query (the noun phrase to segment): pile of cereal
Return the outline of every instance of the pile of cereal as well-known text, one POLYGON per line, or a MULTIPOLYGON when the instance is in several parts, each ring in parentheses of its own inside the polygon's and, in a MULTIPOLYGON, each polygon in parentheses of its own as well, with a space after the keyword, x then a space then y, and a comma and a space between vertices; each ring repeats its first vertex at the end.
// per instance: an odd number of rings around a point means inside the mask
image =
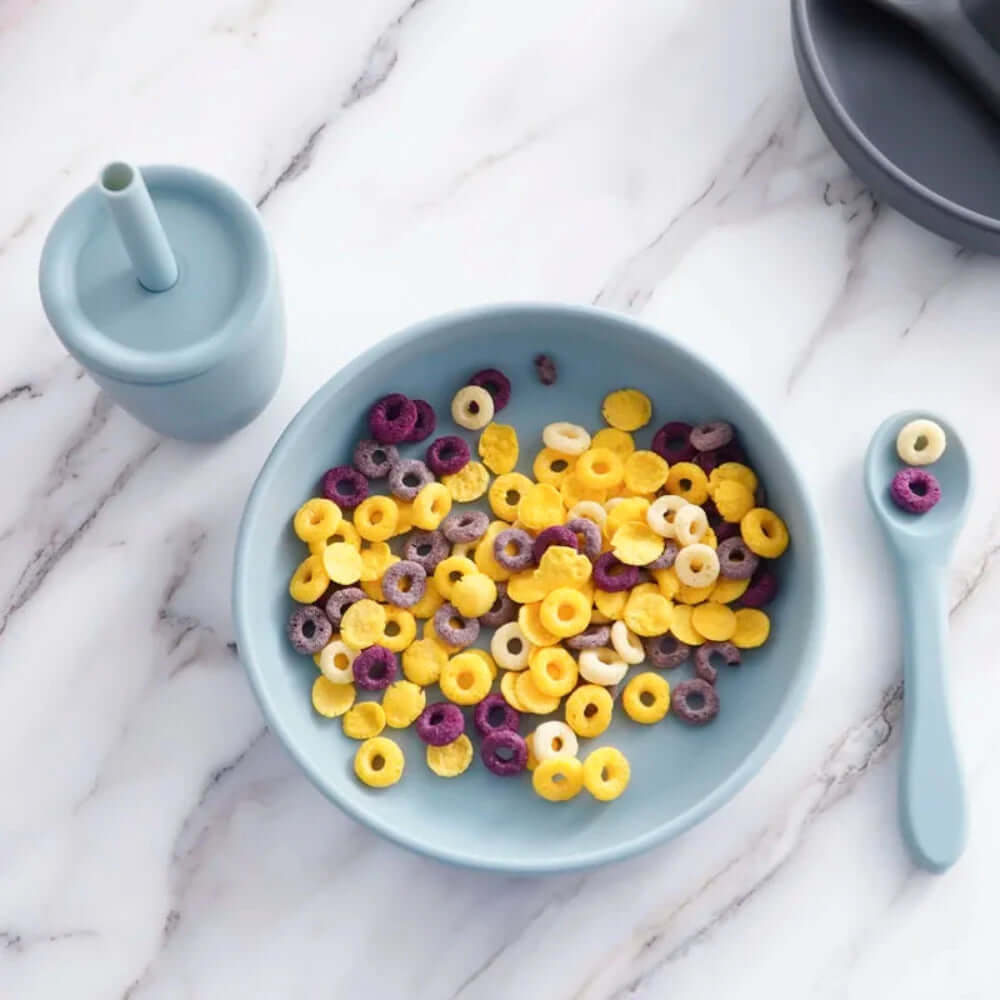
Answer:
MULTIPOLYGON (((515 427, 493 420, 511 400, 511 383, 501 370, 477 372, 453 397, 450 416, 459 427, 478 432, 477 461, 464 437, 448 434, 429 441, 423 460, 402 457, 398 447, 432 438, 438 421, 430 404, 395 393, 376 401, 369 414, 371 438, 357 443, 351 464, 330 469, 322 478, 322 496, 308 500, 294 516, 294 530, 311 552, 292 577, 289 593, 298 604, 288 620, 288 636, 296 651, 313 656, 320 671, 311 695, 317 713, 341 718, 344 734, 361 742, 353 764, 359 780, 378 788, 396 783, 405 769, 402 749, 384 731, 412 726, 425 745, 427 767, 444 778, 467 770, 475 755, 469 732, 478 734, 480 760, 494 775, 513 776, 529 770, 536 793, 554 802, 572 798, 584 787, 601 802, 618 798, 629 784, 630 765, 620 750, 606 745, 581 754, 580 740, 594 740, 608 730, 617 701, 630 719, 650 726, 670 714, 691 725, 707 724, 719 713, 718 664, 739 665, 742 653, 767 641, 771 623, 762 609, 778 592, 770 561, 782 556, 790 539, 781 518, 763 505, 763 492, 728 423, 667 422, 654 433, 649 449, 639 448, 633 435, 652 421, 652 403, 641 391, 628 388, 609 393, 602 405, 605 426, 595 432, 564 421, 547 425, 531 465, 533 478, 516 471, 521 447, 515 427), (692 658, 694 675, 671 686, 664 675, 692 658), (457 507, 486 498, 491 512, 457 507), (386 483, 388 496, 372 492, 375 483, 386 483)), ((543 378, 555 378, 555 367, 547 357, 543 378)))
POLYGON ((896 473, 890 485, 890 496, 897 506, 908 513, 925 514, 941 500, 941 488, 936 476, 923 467, 934 463, 942 457, 946 448, 946 435, 940 425, 930 419, 916 419, 906 424, 899 432, 896 442, 897 455, 908 466, 896 473))

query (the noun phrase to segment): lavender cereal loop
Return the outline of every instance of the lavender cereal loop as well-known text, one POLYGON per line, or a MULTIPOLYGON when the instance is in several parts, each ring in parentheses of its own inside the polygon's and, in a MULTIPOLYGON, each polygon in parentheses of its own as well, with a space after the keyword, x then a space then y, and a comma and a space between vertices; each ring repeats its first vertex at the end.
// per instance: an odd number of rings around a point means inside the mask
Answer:
POLYGON ((453 543, 465 543, 478 541, 484 536, 489 526, 489 518, 483 511, 456 511, 449 514, 442 523, 440 529, 446 538, 453 543))
POLYGON ((563 526, 574 533, 577 537, 579 550, 590 559, 596 559, 600 554, 602 543, 602 537, 600 527, 593 521, 585 517, 577 517, 570 520, 563 526))
POLYGON ((432 531, 415 531, 411 533, 405 544, 403 551, 403 559, 420 564, 428 574, 432 573, 439 563, 450 554, 450 545, 439 530, 432 531))
POLYGON ((383 443, 399 443, 407 440, 417 421, 417 408, 411 399, 402 394, 396 393, 385 396, 374 404, 369 413, 369 426, 373 437, 383 443))
POLYGON ((680 682, 673 690, 671 698, 671 708, 673 713, 682 720, 693 725, 702 725, 711 721, 718 713, 720 705, 719 696, 713 685, 699 677, 680 682))
POLYGON ((671 568, 673 565, 679 550, 676 542, 670 538, 665 541, 663 552, 654 560, 646 565, 645 569, 651 571, 671 568))
POLYGON ((418 737, 427 744, 433 746, 444 746, 454 741, 463 733, 465 725, 464 715, 458 706, 449 702, 439 702, 427 705, 416 721, 415 726, 418 737))
POLYGON ((742 580, 751 578, 759 565, 759 558, 749 548, 741 537, 735 536, 724 540, 718 545, 717 552, 721 576, 729 579, 742 580))
POLYGON ((606 625, 590 625, 582 632, 565 640, 565 645, 569 648, 575 650, 581 650, 608 646, 610 642, 610 627, 606 625))
POLYGON ((426 571, 420 563, 410 560, 401 560, 389 566, 384 573, 381 582, 382 592, 387 602, 401 608, 409 608, 420 602, 426 591, 426 571))
POLYGON ((734 666, 739 665, 741 661, 741 655, 739 649, 730 642, 707 642, 697 648, 694 655, 696 676, 714 685, 719 671, 711 662, 713 655, 720 656, 727 665, 734 666))
POLYGON ((722 421, 715 421, 692 428, 689 437, 690 444, 699 452, 711 452, 723 448, 733 440, 734 434, 733 428, 729 423, 722 421))
POLYGON ((412 501, 424 486, 434 481, 434 475, 422 461, 415 459, 408 459, 397 462, 392 468, 389 474, 389 486, 393 496, 405 502, 412 501))
POLYGON ((506 569, 517 571, 527 569, 533 565, 533 548, 534 540, 526 531, 516 528, 509 528, 498 533, 494 540, 494 556, 497 562, 506 569))
POLYGON ((654 667, 662 670, 675 668, 686 661, 690 655, 692 648, 670 634, 651 637, 644 639, 644 644, 648 658, 654 667))
POLYGON ((430 436, 436 428, 436 413, 427 401, 420 399, 414 399, 413 403, 417 411, 417 418, 413 428, 407 438, 407 442, 421 442, 430 436))
POLYGON ((324 610, 329 620, 335 628, 339 628, 343 614, 351 605, 367 597, 366 593, 359 587, 346 587, 333 593, 327 600, 324 610))
POLYGON ((445 475, 457 473, 470 461, 471 456, 469 447, 466 441, 460 437, 453 435, 448 435, 436 439, 428 448, 426 454, 427 463, 432 471, 437 475, 445 475))
POLYGON ((474 713, 474 722, 481 735, 485 736, 492 732, 506 729, 514 731, 518 730, 520 722, 520 714, 508 704, 501 693, 497 692, 487 695, 476 707, 474 713))
POLYGON ((445 643, 464 648, 475 642, 478 637, 480 629, 480 624, 477 618, 466 618, 460 614, 453 604, 446 601, 435 613, 433 621, 435 631, 445 643))
POLYGON ((511 382, 504 373, 497 369, 484 369, 473 375, 469 380, 468 384, 478 386, 485 389, 493 399, 495 412, 499 412, 509 403, 511 396, 511 382))
POLYGON ((513 776, 519 774, 525 767, 528 755, 525 741, 518 733, 508 729, 500 729, 484 735, 481 746, 481 754, 485 767, 498 776, 513 776))
POLYGON ((337 504, 341 509, 353 509, 368 497, 369 490, 368 480, 359 472, 350 466, 339 466, 330 469, 323 475, 321 489, 323 496, 337 504))
POLYGON ((393 465, 399 461, 399 452, 393 445, 383 444, 372 439, 366 439, 359 442, 354 451, 353 460, 356 469, 369 479, 380 479, 388 476, 393 465))
POLYGON ((322 649, 329 641, 332 635, 332 625, 323 611, 312 605, 296 607, 290 616, 287 625, 287 635, 294 649, 299 653, 311 655, 322 649))
POLYGON ((504 624, 516 620, 518 613, 518 606, 507 594, 507 585, 503 582, 497 582, 497 599, 489 610, 478 618, 482 626, 497 628, 504 624))

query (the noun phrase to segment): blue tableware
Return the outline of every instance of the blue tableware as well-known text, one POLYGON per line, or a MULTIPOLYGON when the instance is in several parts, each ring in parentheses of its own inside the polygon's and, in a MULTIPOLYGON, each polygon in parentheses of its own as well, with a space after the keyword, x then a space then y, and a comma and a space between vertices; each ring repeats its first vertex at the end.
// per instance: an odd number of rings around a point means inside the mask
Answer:
MULTIPOLYGON (((337 373, 306 405, 282 435, 260 473, 247 504, 237 544, 234 581, 234 610, 239 652, 270 725, 318 787, 349 814, 400 844, 453 863, 510 872, 551 872, 589 866, 625 857, 685 830, 726 801, 761 767, 790 725, 812 675, 822 615, 823 593, 818 530, 806 492, 780 441, 753 404, 707 364, 675 342, 630 319, 584 307, 529 305, 489 307, 430 320, 378 343, 337 373), (628 385, 644 390, 654 402, 654 422, 636 436, 647 448, 656 427, 669 419, 727 418, 737 425, 774 508, 787 520, 793 544, 778 565, 783 591, 770 609, 774 624, 770 643, 746 655, 742 668, 724 670, 718 680, 723 710, 707 728, 690 728, 671 716, 648 728, 618 717, 607 733, 583 746, 617 745, 631 760, 632 783, 621 800, 602 806, 585 794, 557 806, 534 795, 527 775, 508 780, 490 775, 478 760, 462 777, 444 781, 427 770, 424 749, 412 731, 390 731, 404 749, 407 767, 399 785, 380 791, 359 784, 351 770, 356 744, 343 736, 339 721, 322 719, 311 710, 310 689, 318 673, 310 658, 294 654, 285 635, 289 578, 305 552, 289 526, 295 509, 316 491, 325 468, 348 461, 356 441, 367 434, 366 415, 374 400, 393 390, 429 400, 439 416, 438 434, 460 433, 474 446, 478 436, 452 426, 449 400, 471 374, 487 367, 503 368, 513 382, 513 400, 498 418, 517 427, 521 445, 520 469, 529 474, 543 425, 560 419, 600 428, 600 402, 609 391, 628 385), (539 384, 532 361, 540 351, 553 356, 559 368, 558 382, 550 388, 539 384)), ((672 683, 692 674, 689 663, 671 672, 672 683)), ((426 444, 402 447, 404 455, 422 455, 426 444)))
POLYGON ((948 612, 946 594, 947 570, 953 545, 963 523, 971 493, 971 476, 969 458, 957 433, 943 419, 917 411, 893 415, 878 428, 870 444, 865 463, 865 484, 871 506, 880 524, 896 571, 902 624, 904 692, 903 745, 899 792, 900 823, 906 843, 916 863, 938 873, 950 867, 962 853, 967 835, 965 793, 949 708, 947 677, 948 612), (937 421, 947 433, 947 449, 940 460, 927 468, 938 478, 943 493, 940 502, 924 515, 911 514, 898 508, 890 498, 889 486, 896 472, 905 466, 896 453, 896 436, 907 422, 922 417, 937 421))
POLYGON ((234 190, 211 176, 176 165, 139 168, 121 162, 105 166, 97 183, 80 194, 61 214, 47 238, 40 263, 39 286, 45 313, 66 348, 115 401, 143 423, 166 435, 194 441, 218 440, 248 423, 268 404, 278 386, 284 362, 283 312, 274 256, 257 211, 234 190))

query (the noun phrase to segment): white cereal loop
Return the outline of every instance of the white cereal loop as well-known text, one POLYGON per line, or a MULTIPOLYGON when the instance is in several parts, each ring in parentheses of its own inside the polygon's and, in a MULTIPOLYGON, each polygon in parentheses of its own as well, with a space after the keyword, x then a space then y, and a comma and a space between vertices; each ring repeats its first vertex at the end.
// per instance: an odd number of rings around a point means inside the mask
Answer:
POLYGON ((542 436, 544 444, 549 448, 570 455, 579 455, 589 449, 591 442, 591 438, 589 434, 583 427, 566 422, 557 422, 548 425, 544 428, 542 436))
POLYGON ((578 752, 578 743, 577 736, 567 724, 557 719, 540 724, 532 735, 532 747, 536 760, 540 762, 555 757, 575 757, 578 752))
POLYGON ((708 529, 708 523, 707 516, 700 506, 688 503, 681 507, 674 517, 673 526, 677 542, 682 546, 688 546, 699 542, 708 529))
POLYGON ((628 665, 635 665, 641 663, 645 658, 645 650, 642 642, 627 626, 624 621, 618 620, 611 626, 611 641, 615 651, 628 665))
POLYGON ((487 390, 479 386, 465 386, 457 392, 453 398, 451 406, 451 414, 454 421, 461 427, 472 430, 482 429, 493 420, 494 408, 493 398, 487 390))
POLYGON ((587 649, 580 652, 578 661, 579 673, 586 680, 592 683, 604 686, 612 686, 622 680, 628 669, 628 665, 614 650, 603 648, 587 649))
POLYGON ((906 424, 899 432, 896 442, 897 452, 901 460, 911 466, 922 466, 931 464, 940 459, 946 448, 946 435, 943 429, 935 422, 928 419, 916 419, 906 424))
POLYGON ((497 628, 491 641, 490 647, 493 658, 497 664, 507 670, 516 671, 521 671, 527 668, 529 664, 529 658, 534 648, 524 634, 517 622, 509 622, 497 628))
POLYGON ((354 679, 353 663, 358 653, 340 639, 334 639, 323 648, 319 657, 319 668, 322 673, 331 683, 340 684, 352 683, 354 679))
POLYGON ((626 497, 613 497, 604 502, 605 514, 609 513, 617 506, 625 501, 626 497))
POLYGON ((674 563, 675 573, 682 584, 695 588, 705 587, 715 582, 719 574, 719 562, 716 552, 708 545, 697 543, 683 547, 679 552, 674 563))
POLYGON ((648 526, 659 535, 666 538, 675 538, 675 517, 688 503, 682 497, 673 495, 665 495, 654 500, 647 510, 646 518, 648 526))
POLYGON ((603 506, 595 501, 589 500, 583 500, 572 506, 568 512, 568 519, 583 517, 593 521, 600 527, 603 526, 607 516, 607 512, 603 506))

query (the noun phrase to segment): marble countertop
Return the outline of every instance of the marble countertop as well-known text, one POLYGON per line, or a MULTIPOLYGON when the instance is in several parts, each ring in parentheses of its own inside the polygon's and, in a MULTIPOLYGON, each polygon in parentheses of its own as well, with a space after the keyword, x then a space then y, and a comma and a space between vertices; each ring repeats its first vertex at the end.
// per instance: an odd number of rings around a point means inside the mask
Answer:
POLYGON ((1000 813, 997 795, 1000 691, 991 654, 1000 579, 1000 471, 992 467, 1000 349, 998 264, 930 236, 875 200, 834 154, 806 107, 792 64, 784 2, 511 0, 502 4, 425 0, 182 0, 157 2, 10 0, 0 8, 0 115, 7 138, 0 172, 0 468, 0 995, 10 998, 328 996, 609 1000, 622 997, 977 998, 996 995, 991 962, 1000 813), (810 482, 827 534, 830 621, 819 671, 799 720, 765 769, 728 805, 677 841, 607 869, 534 881, 452 870, 384 842, 348 820, 311 786, 267 729, 235 656, 229 607, 230 559, 239 513, 257 469, 284 424, 314 389, 364 346, 421 317, 486 300, 589 301, 640 316, 711 355, 774 419, 810 482), (107 402, 47 329, 34 284, 41 243, 58 210, 112 157, 196 164, 228 179, 259 205, 281 260, 290 336, 287 372, 274 404, 246 431, 211 449, 163 441, 107 402), (862 496, 860 462, 869 435, 885 414, 912 405, 945 413, 979 460, 978 489, 951 573, 953 700, 971 796, 971 841, 963 860, 942 878, 914 870, 898 837, 895 797, 901 699, 899 643, 886 560, 862 496))

